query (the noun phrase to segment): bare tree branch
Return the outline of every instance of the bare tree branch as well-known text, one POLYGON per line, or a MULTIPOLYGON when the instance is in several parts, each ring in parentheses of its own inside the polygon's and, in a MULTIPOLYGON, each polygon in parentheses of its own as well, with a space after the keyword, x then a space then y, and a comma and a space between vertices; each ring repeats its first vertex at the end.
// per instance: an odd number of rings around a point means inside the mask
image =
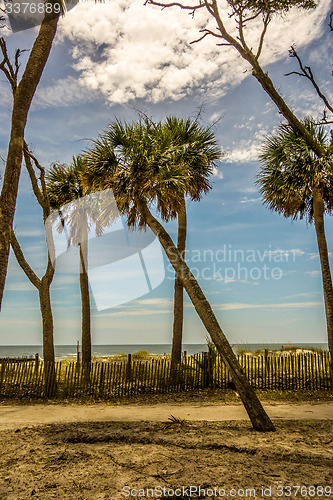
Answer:
POLYGON ((317 94, 324 102, 326 107, 333 113, 333 106, 329 102, 326 96, 321 92, 320 88, 316 82, 312 71, 310 66, 304 66, 294 46, 291 46, 289 53, 290 57, 297 59, 301 72, 293 71, 284 75, 288 76, 292 74, 296 74, 303 77, 307 78, 312 84, 315 89, 317 94))
POLYGON ((176 6, 182 9, 187 10, 194 11, 205 7, 205 2, 204 4, 201 0, 199 4, 193 6, 187 5, 177 2, 166 3, 155 1, 157 0, 146 0, 144 4, 145 5, 151 5, 158 6, 162 8, 165 8, 172 7, 176 6))
POLYGON ((40 206, 43 206, 43 199, 40 188, 39 188, 37 179, 31 161, 31 159, 27 144, 24 142, 23 154, 24 156, 25 164, 29 174, 31 184, 36 198, 40 206))
POLYGON ((193 44, 198 42, 204 39, 207 35, 211 35, 215 37, 222 38, 221 34, 212 31, 207 29, 204 29, 200 30, 200 33, 205 33, 201 37, 195 40, 190 42, 190 44, 193 44))
MULTIPOLYGON (((315 154, 320 158, 324 156, 325 152, 317 140, 313 138, 299 118, 294 113, 288 105, 266 72, 264 71, 259 62, 259 57, 262 51, 265 37, 269 23, 274 13, 286 11, 297 2, 292 0, 288 2, 263 0, 262 2, 258 2, 245 0, 227 0, 228 5, 231 7, 231 14, 226 14, 225 10, 219 9, 218 0, 200 0, 194 7, 180 2, 163 3, 156 0, 146 0, 145 5, 157 5, 164 8, 173 6, 177 6, 182 9, 186 9, 191 10, 193 15, 195 9, 205 7, 217 24, 218 30, 221 34, 219 38, 223 39, 224 43, 218 43, 217 46, 231 46, 235 48, 243 59, 249 63, 252 69, 252 74, 257 80, 264 90, 275 104, 280 112, 286 119, 293 129, 303 136, 315 154), (244 31, 244 23, 254 18, 258 18, 257 13, 261 13, 263 17, 263 26, 256 51, 247 46, 244 31), (231 34, 227 29, 221 17, 221 13, 230 17, 239 17, 236 20, 238 31, 239 39, 231 34)), ((315 6, 314 2, 309 2, 305 8, 311 8, 315 6)))
POLYGON ((41 166, 36 157, 30 152, 26 143, 24 143, 24 150, 29 158, 33 161, 36 167, 40 172, 40 176, 39 179, 41 184, 41 188, 39 190, 39 194, 43 195, 42 196, 40 204, 43 209, 44 220, 45 222, 46 218, 50 215, 50 205, 48 197, 45 176, 45 168, 41 166))
POLYGON ((264 26, 260 36, 259 43, 256 55, 256 59, 258 60, 261 54, 263 46, 264 40, 271 18, 269 14, 266 14, 266 15, 263 20, 264 26))
POLYGON ((8 55, 6 43, 3 37, 1 37, 0 40, 0 49, 2 53, 3 58, 0 64, 0 69, 5 75, 12 88, 13 95, 14 95, 17 87, 17 76, 16 67, 15 70, 10 60, 8 55))

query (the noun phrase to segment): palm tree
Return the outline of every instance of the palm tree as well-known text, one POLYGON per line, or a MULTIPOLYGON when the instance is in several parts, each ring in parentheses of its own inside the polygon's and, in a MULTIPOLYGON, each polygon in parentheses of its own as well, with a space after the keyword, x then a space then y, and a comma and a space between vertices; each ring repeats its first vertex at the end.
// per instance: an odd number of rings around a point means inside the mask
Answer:
MULTIPOLYGON (((174 117, 167 117, 161 128, 162 133, 166 135, 165 140, 169 141, 169 145, 174 151, 174 162, 178 162, 181 167, 184 168, 191 181, 188 185, 188 191, 184 192, 181 202, 181 207, 177 210, 178 230, 177 248, 184 259, 186 244, 187 228, 186 197, 196 201, 200 200, 203 194, 207 193, 211 187, 209 180, 215 161, 219 160, 221 156, 221 151, 211 127, 207 128, 201 127, 197 120, 185 119, 174 117)), ((181 362, 182 341, 183 333, 183 285, 180 277, 176 274, 174 288, 174 313, 171 364, 173 367, 181 362)))
MULTIPOLYGON (((305 119, 304 125, 313 138, 318 142, 325 153, 325 157, 320 158, 314 154, 306 140, 289 125, 281 124, 276 135, 267 138, 260 158, 263 164, 257 180, 265 204, 271 209, 293 219, 306 218, 309 223, 314 222, 316 233, 321 266, 327 325, 328 343, 330 354, 333 361, 333 297, 332 282, 324 223, 324 213, 330 213, 333 207, 333 166, 332 162, 333 148, 333 139, 329 138, 322 126, 315 125, 310 119, 305 119)), ((332 379, 333 383, 333 370, 331 370, 332 379)))
POLYGON ((101 135, 90 151, 86 152, 87 171, 82 178, 88 190, 112 188, 120 213, 126 214, 128 226, 142 228, 149 226, 157 236, 178 276, 180 276, 184 287, 201 319, 227 366, 253 425, 256 430, 273 431, 275 427, 264 410, 254 391, 243 372, 232 349, 219 325, 210 305, 195 278, 186 264, 171 238, 163 226, 152 214, 149 207, 155 204, 164 220, 169 220, 175 217, 182 204, 184 193, 190 193, 191 180, 185 163, 181 165, 174 161, 175 151, 161 133, 162 123, 155 125, 147 120, 141 120, 131 125, 117 121, 111 124, 108 130, 101 135))
POLYGON ((48 173, 47 182, 47 189, 52 209, 58 209, 61 221, 58 230, 63 231, 65 221, 70 228, 68 242, 68 248, 71 244, 79 247, 80 261, 80 284, 82 311, 82 359, 83 365, 87 365, 91 363, 91 323, 89 285, 87 269, 88 249, 88 231, 90 227, 89 214, 86 209, 87 205, 74 208, 71 202, 82 199, 84 195, 80 180, 80 174, 84 168, 83 160, 80 156, 74 157, 71 166, 59 165, 54 165, 48 173))

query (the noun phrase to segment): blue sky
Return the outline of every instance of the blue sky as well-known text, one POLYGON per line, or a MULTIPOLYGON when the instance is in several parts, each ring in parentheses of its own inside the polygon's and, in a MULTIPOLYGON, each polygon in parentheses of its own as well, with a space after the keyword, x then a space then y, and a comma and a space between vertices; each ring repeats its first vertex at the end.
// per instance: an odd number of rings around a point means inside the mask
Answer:
MULTIPOLYGON (((128 120, 136 118, 138 109, 158 120, 168 115, 195 116, 201 106, 203 123, 210 124, 218 120, 215 129, 222 149, 226 154, 212 178, 213 188, 201 201, 188 204, 188 262, 213 307, 223 329, 231 343, 285 342, 326 342, 326 331, 319 260, 314 228, 303 221, 293 222, 267 210, 262 204, 254 182, 260 167, 257 156, 264 137, 275 129, 281 118, 246 66, 230 48, 217 48, 211 38, 192 46, 187 43, 196 38, 203 19, 190 17, 173 9, 163 12, 136 1, 118 1, 98 5, 90 1, 78 5, 62 19, 54 46, 31 110, 27 127, 26 139, 34 153, 47 169, 53 161, 65 163, 88 146, 90 141, 116 117, 128 120)), ((307 82, 295 76, 285 77, 285 73, 296 69, 296 63, 288 57, 288 48, 294 42, 304 62, 310 65, 328 96, 332 97, 332 84, 330 50, 332 39, 328 26, 329 0, 321 0, 313 13, 292 12, 288 17, 274 21, 268 34, 262 64, 298 115, 321 117, 323 106, 307 82)), ((92 296, 93 343, 98 344, 169 343, 171 339, 173 275, 165 261, 166 277, 158 287, 149 293, 121 306, 98 311, 92 296)), ((0 318, 0 345, 41 344, 41 325, 37 292, 28 281, 11 255, 5 295, 0 318)), ((46 258, 45 238, 40 210, 30 189, 28 177, 23 167, 14 227, 27 259, 39 275, 43 274, 46 258)), ((56 272, 52 288, 56 344, 72 344, 80 338, 80 297, 77 271, 74 265, 72 273, 56 272)), ((5 158, 8 141, 11 100, 8 84, 0 78, 0 157, 5 158)), ((206 333, 190 302, 185 298, 184 342, 189 343, 205 342, 206 333)), ((5 34, 9 50, 31 47, 36 33, 36 28, 21 33, 5 34)), ((333 246, 331 217, 326 217, 326 230, 329 249, 333 246)), ((176 236, 175 222, 167 224, 170 235, 176 236)), ((258 31, 255 25, 249 35, 254 39, 258 31)))

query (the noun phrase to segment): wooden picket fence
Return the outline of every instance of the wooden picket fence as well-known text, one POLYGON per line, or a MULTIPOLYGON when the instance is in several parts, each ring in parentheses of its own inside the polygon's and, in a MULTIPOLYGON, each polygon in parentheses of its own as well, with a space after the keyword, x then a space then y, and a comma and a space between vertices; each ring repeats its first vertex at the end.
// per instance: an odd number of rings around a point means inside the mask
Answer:
MULTIPOLYGON (((182 357, 182 363, 173 371, 169 357, 159 357, 143 360, 134 360, 130 354, 127 358, 104 361, 102 360, 92 362, 88 367, 76 362, 61 361, 46 365, 40 361, 25 363, 0 360, 0 397, 61 398, 59 399, 88 397, 99 398, 109 398, 143 394, 153 394, 186 391, 207 388, 217 388, 226 389, 234 387, 228 372, 220 356, 213 352, 182 357)), ((325 390, 332 389, 330 381, 330 357, 328 352, 274 354, 267 352, 261 355, 237 355, 240 364, 253 387, 265 390, 325 390)))

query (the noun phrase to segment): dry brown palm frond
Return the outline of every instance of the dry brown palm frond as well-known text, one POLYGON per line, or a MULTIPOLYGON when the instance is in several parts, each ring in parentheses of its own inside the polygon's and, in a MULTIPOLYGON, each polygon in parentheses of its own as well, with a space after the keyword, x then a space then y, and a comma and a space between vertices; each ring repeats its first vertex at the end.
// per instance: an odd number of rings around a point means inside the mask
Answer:
POLYGON ((178 425, 182 427, 186 424, 186 421, 187 420, 178 418, 172 415, 171 414, 169 418, 168 416, 168 421, 163 423, 162 425, 162 429, 167 429, 175 425, 178 425))

